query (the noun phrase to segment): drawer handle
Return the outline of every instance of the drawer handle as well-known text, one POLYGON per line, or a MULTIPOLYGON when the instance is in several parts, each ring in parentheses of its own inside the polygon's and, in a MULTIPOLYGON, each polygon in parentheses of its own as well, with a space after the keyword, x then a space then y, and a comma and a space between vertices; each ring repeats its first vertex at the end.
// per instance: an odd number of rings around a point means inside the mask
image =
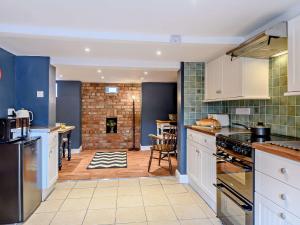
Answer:
POLYGON ((280 194, 280 199, 284 200, 288 199, 287 198, 285 194, 280 194))
POLYGON ((207 139, 204 139, 204 142, 207 143, 207 139))
POLYGON ((280 171, 282 174, 286 174, 287 172, 288 171, 284 168, 281 168, 280 171))
POLYGON ((280 213, 279 216, 281 219, 285 220, 286 219, 286 215, 284 213, 280 213))

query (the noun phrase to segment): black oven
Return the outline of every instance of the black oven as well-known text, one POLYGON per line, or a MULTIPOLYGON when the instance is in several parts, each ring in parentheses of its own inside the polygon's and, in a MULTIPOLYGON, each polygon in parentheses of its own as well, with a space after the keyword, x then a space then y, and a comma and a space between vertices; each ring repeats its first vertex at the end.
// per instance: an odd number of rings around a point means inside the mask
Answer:
POLYGON ((224 225, 253 225, 253 204, 249 202, 237 193, 235 192, 223 183, 222 182, 218 180, 218 182, 215 186, 217 187, 217 217, 221 220, 224 225))
POLYGON ((253 149, 249 146, 244 145, 223 136, 217 137, 217 151, 214 155, 216 158, 217 184, 215 184, 217 191, 217 215, 224 225, 253 225, 254 185, 254 166, 253 162, 254 158, 254 154, 253 149))

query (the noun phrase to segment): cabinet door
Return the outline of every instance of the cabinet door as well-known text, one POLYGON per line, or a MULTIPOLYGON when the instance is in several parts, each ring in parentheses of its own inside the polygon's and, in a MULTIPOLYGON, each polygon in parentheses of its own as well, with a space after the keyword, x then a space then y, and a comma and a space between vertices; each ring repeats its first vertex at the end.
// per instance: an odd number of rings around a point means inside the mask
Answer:
POLYGON ((300 92, 300 66, 299 62, 300 54, 300 16, 298 16, 288 22, 288 92, 300 92))
POLYGON ((255 196, 255 224, 258 225, 299 225, 300 223, 300 219, 289 213, 272 202, 266 198, 256 193, 255 196))
POLYGON ((58 175, 58 134, 57 132, 53 132, 49 134, 49 143, 48 162, 48 186, 50 186, 55 183, 56 180, 58 175))
POLYGON ((216 183, 216 161, 211 152, 203 147, 200 151, 201 158, 199 163, 200 165, 200 173, 201 173, 200 177, 201 183, 200 185, 201 187, 211 199, 215 200, 216 198, 216 190, 215 186, 212 185, 216 183))
POLYGON ((206 94, 205 98, 206 100, 210 100, 222 98, 222 58, 219 58, 207 63, 206 70, 205 82, 206 84, 205 92, 206 94))
POLYGON ((191 179, 195 182, 197 179, 197 172, 196 165, 197 167, 196 160, 197 155, 196 150, 196 145, 192 140, 188 139, 187 142, 187 173, 190 178, 191 179))
POLYGON ((236 58, 232 60, 230 56, 225 55, 223 58, 223 98, 235 98, 243 96, 242 89, 242 62, 241 58, 236 58))

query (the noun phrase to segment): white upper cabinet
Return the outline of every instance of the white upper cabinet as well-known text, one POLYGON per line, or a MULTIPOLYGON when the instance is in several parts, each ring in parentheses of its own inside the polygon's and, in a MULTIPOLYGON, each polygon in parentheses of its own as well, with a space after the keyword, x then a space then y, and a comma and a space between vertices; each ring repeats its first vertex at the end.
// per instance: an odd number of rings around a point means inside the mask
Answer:
POLYGON ((300 57, 300 16, 298 16, 288 22, 288 92, 284 95, 300 95, 300 65, 299 61, 300 57))
POLYGON ((205 101, 233 100, 244 99, 269 99, 269 61, 264 59, 244 58, 246 57, 238 58, 234 58, 232 61, 230 56, 224 55, 206 64, 205 87, 205 101))

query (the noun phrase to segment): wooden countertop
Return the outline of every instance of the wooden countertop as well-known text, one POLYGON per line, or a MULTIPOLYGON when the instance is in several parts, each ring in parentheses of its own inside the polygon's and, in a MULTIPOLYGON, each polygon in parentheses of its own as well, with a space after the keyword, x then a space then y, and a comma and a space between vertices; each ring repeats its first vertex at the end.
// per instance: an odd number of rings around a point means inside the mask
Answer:
POLYGON ((58 130, 58 133, 64 133, 72 130, 75 129, 75 126, 66 126, 63 128, 60 127, 58 130))
POLYGON ((300 151, 298 151, 291 149, 274 145, 266 143, 253 143, 252 145, 255 149, 266 152, 272 154, 280 156, 288 159, 300 162, 300 151))
POLYGON ((212 136, 216 136, 218 134, 228 134, 238 132, 242 132, 249 133, 249 130, 242 128, 227 128, 229 127, 223 128, 215 128, 205 127, 194 125, 186 125, 185 127, 192 130, 207 134, 212 136))

